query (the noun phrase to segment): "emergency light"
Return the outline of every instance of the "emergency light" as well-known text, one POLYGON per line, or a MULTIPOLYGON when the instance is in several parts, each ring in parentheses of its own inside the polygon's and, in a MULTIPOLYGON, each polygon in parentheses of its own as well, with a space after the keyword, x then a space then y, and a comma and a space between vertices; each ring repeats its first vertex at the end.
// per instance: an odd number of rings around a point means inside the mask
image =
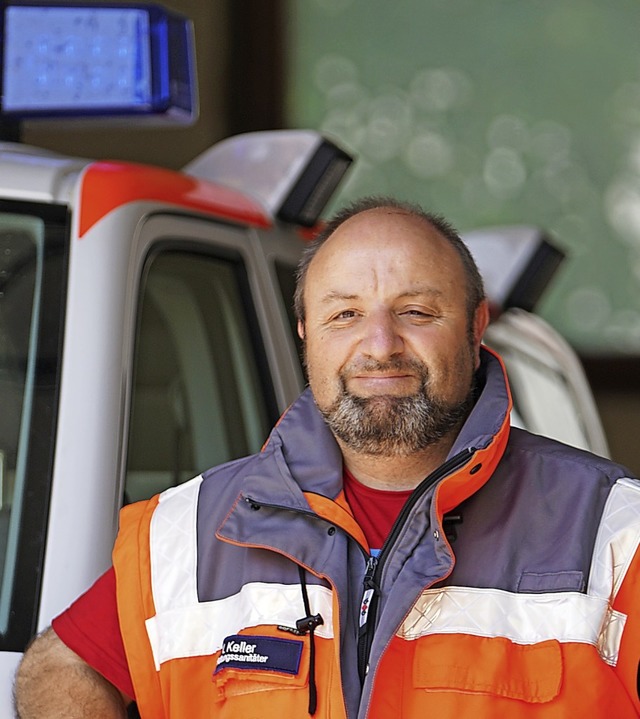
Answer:
POLYGON ((193 46, 193 29, 190 21, 157 5, 44 3, 20 2, 3 2, 1 15, 2 33, 1 113, 4 118, 17 121, 27 119, 97 117, 116 118, 135 116, 150 123, 192 123, 197 117, 197 100, 193 46))
POLYGON ((205 151, 182 169, 188 174, 235 188, 253 196, 273 218, 307 227, 314 225, 353 161, 353 157, 329 139, 312 130, 276 130, 241 134, 222 141, 205 151))
POLYGON ((554 245, 549 235, 539 228, 527 226, 508 226, 474 230, 461 236, 473 255, 484 281, 486 294, 493 311, 499 313, 511 307, 517 307, 531 312, 565 257, 564 252, 554 245))

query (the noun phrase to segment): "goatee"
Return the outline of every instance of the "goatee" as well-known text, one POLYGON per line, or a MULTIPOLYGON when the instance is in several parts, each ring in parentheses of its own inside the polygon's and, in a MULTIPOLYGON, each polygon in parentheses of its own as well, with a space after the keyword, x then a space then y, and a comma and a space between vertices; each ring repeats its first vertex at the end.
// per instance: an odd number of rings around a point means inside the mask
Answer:
POLYGON ((437 397, 430 388, 427 368, 417 360, 405 360, 373 365, 369 363, 363 369, 369 372, 382 372, 392 370, 409 370, 420 378, 420 387, 414 394, 405 396, 383 395, 362 397, 352 394, 347 388, 345 372, 340 375, 341 391, 335 402, 330 407, 320 410, 333 433, 354 451, 371 455, 406 456, 431 446, 454 430, 458 429, 466 418, 473 403, 473 388, 471 384, 464 400, 448 402, 437 397))

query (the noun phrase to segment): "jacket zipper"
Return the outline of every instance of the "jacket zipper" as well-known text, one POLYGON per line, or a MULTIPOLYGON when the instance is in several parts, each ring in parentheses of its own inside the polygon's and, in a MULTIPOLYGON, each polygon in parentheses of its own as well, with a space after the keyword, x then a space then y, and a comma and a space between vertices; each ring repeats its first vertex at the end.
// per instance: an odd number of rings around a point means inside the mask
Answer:
POLYGON ((476 448, 472 447, 464 450, 447 460, 429 475, 418 485, 405 504, 393 525, 391 530, 378 556, 368 556, 364 579, 363 593, 359 615, 358 668, 361 684, 363 684, 368 670, 369 657, 373 640, 374 630, 380 593, 380 580, 385 563, 392 547, 399 535, 408 517, 416 503, 430 487, 467 463, 476 452, 476 448))

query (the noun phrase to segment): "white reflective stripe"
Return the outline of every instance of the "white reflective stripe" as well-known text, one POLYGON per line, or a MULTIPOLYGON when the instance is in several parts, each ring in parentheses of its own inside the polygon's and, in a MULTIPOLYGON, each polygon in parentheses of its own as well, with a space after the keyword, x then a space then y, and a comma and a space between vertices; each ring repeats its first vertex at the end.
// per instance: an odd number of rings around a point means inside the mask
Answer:
POLYGON ((598 650, 601 658, 612 666, 616 666, 618 659, 620 644, 621 643, 627 616, 619 612, 610 609, 605 619, 600 635, 598 643, 598 650))
POLYGON ((605 598, 612 602, 616 597, 640 542, 640 483, 629 479, 622 479, 617 481, 608 496, 598 532, 593 554, 591 572, 588 585, 588 593, 596 596, 605 598))
POLYGON ((171 606, 190 605, 197 601, 197 516, 198 496, 202 477, 199 476, 160 495, 160 501, 152 516, 150 530, 151 578, 154 602, 157 613, 161 613, 171 606))
MULTIPOLYGON (((290 585, 257 582, 247 584, 236 594, 220 600, 194 604, 163 612, 147 620, 146 624, 157 669, 165 661, 184 657, 210 655, 221 649, 225 637, 236 634, 242 629, 263 624, 295 627, 295 621, 306 616, 300 584, 290 585)), ((307 584, 307 590, 312 614, 320 613, 325 623, 316 629, 315 634, 324 638, 333 639, 332 593, 329 588, 307 584)), ((282 633, 283 638, 296 638, 293 634, 282 633)))
POLYGON ((564 592, 545 594, 519 594, 493 589, 449 587, 424 591, 403 623, 398 633, 403 639, 412 640, 431 634, 464 634, 485 637, 503 637, 520 644, 532 644, 552 639, 562 642, 575 642, 592 644, 598 648, 603 659, 613 664, 616 660, 625 617, 608 612, 608 602, 604 599, 574 592, 564 592))
MULTIPOLYGON (((238 633, 241 629, 262 624, 295 627, 295 622, 306 615, 300 586, 258 582, 245 585, 236 595, 210 602, 199 602, 197 591, 197 513, 199 490, 203 477, 198 477, 162 494, 152 517, 150 531, 151 579, 156 615, 145 622, 157 668, 170 659, 211 654, 219 650, 225 637, 238 633)), ((332 603, 332 590, 308 583, 307 588, 312 614, 320 613, 325 623, 314 632, 320 637, 333 638, 332 603)))

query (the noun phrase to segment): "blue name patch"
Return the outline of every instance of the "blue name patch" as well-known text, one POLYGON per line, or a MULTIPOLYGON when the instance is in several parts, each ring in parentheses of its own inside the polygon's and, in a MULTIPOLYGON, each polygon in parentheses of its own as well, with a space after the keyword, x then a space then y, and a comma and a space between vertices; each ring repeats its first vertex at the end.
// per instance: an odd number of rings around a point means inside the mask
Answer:
POLYGON ((214 674, 227 667, 253 670, 257 669, 281 672, 294 675, 298 674, 302 652, 303 642, 299 640, 282 639, 262 636, 246 636, 236 635, 225 638, 214 674))

